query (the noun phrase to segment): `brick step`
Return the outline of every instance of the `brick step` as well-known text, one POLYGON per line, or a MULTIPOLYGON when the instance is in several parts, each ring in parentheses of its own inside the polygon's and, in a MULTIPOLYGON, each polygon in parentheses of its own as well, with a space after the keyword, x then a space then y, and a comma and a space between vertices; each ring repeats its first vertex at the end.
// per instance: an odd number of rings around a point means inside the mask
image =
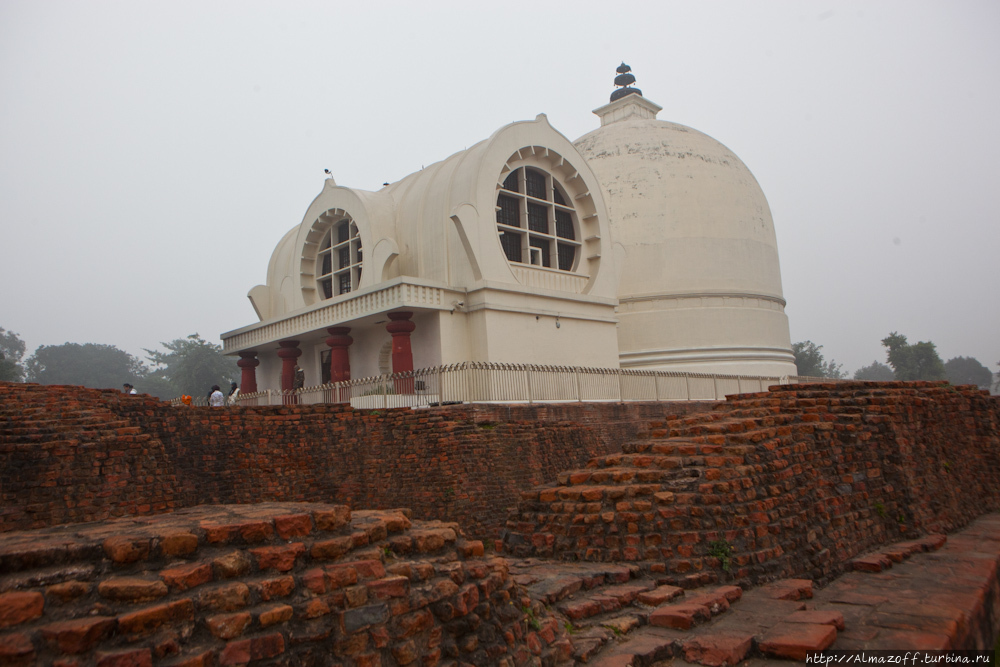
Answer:
POLYGON ((625 584, 640 572, 638 566, 609 563, 562 563, 529 559, 509 559, 510 571, 514 581, 525 587, 531 598, 547 605, 554 604, 571 596, 580 591, 588 591, 601 586, 625 584))
POLYGON ((629 583, 610 586, 603 586, 589 591, 585 594, 575 595, 565 600, 557 606, 560 612, 574 623, 580 622, 595 616, 617 612, 628 607, 637 599, 640 594, 648 592, 656 588, 656 582, 649 579, 633 580, 629 583))
MULTIPOLYGON (((714 456, 743 457, 756 451, 756 445, 732 441, 736 438, 726 438, 724 444, 718 444, 707 442, 699 442, 695 439, 687 438, 669 439, 627 443, 623 448, 625 453, 634 454, 677 456, 714 456)), ((762 435, 761 440, 765 440, 766 436, 762 435)))
POLYGON ((705 456, 699 455, 681 455, 643 453, 641 454, 614 454, 593 458, 588 462, 584 471, 579 470, 562 472, 557 477, 560 483, 568 484, 573 477, 574 473, 579 475, 586 471, 592 471, 596 469, 645 470, 671 470, 693 465, 698 466, 705 465, 705 456))
POLYGON ((888 545, 875 552, 869 553, 854 559, 849 564, 853 570, 864 572, 879 572, 891 568, 894 563, 899 563, 908 558, 915 553, 935 551, 941 548, 947 542, 947 536, 942 534, 932 534, 913 540, 888 545))
POLYGON ((809 580, 782 580, 744 593, 736 586, 721 586, 697 589, 657 607, 648 616, 648 626, 639 628, 622 642, 610 643, 602 650, 592 651, 587 663, 600 667, 647 667, 671 658, 679 658, 689 663, 707 665, 736 664, 756 655, 768 658, 804 660, 806 654, 818 652, 830 647, 836 639, 837 631, 845 628, 841 613, 808 609, 805 600, 813 594, 809 580), (727 613, 730 609, 738 610, 738 614, 727 613))
POLYGON ((660 463, 662 467, 650 468, 641 468, 620 466, 610 467, 597 467, 571 471, 558 475, 558 484, 565 489, 579 486, 591 486, 666 483, 677 479, 698 478, 697 470, 705 461, 700 457, 664 457, 660 463))

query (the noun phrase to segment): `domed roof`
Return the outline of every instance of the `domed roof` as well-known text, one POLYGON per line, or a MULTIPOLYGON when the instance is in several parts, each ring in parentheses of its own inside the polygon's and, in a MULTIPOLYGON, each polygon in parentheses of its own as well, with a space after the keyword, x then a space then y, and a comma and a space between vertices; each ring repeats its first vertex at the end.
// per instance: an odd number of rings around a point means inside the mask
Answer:
MULTIPOLYGON (((640 294, 716 290, 753 292, 782 297, 775 231, 766 198, 752 173, 732 151, 711 137, 686 126, 637 114, 608 123, 573 142, 604 186, 613 240, 624 248, 626 257, 619 287, 619 297, 640 294)), ((616 104, 642 99, 632 95, 616 104)))
POLYGON ((752 173, 736 155, 717 140, 686 126, 655 119, 661 107, 639 95, 628 95, 595 110, 603 125, 573 142, 603 187, 616 266, 619 271, 619 354, 622 367, 705 371, 729 373, 789 375, 795 372, 782 291, 775 232, 767 200, 752 173))

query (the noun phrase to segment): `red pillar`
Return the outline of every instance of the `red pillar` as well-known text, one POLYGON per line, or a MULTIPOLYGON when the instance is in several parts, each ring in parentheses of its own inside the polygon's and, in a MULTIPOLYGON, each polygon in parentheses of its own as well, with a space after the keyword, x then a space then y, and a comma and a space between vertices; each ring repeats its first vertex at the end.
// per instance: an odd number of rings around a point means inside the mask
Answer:
POLYGON ((279 341, 279 349, 277 353, 278 357, 282 359, 281 387, 283 394, 283 404, 297 404, 297 396, 292 393, 294 389, 296 360, 303 352, 298 349, 299 341, 295 340, 287 340, 285 341, 279 341))
POLYGON ((331 348, 330 369, 330 376, 331 382, 343 382, 351 379, 348 347, 353 343, 353 338, 348 335, 350 331, 350 327, 331 327, 326 330, 330 335, 325 342, 331 348))
MULTIPOLYGON (((348 347, 353 343, 353 338, 348 335, 350 327, 331 327, 326 330, 330 335, 325 342, 331 348, 330 363, 330 379, 332 383, 349 381, 351 377, 348 347)), ((328 400, 340 403, 350 403, 350 387, 341 387, 333 393, 328 400)))
POLYGON ((244 351, 239 353, 240 358, 237 362, 238 367, 242 369, 241 379, 240 394, 247 394, 257 392, 257 386, 255 372, 255 368, 261 363, 256 357, 257 351, 244 351))
MULTIPOLYGON (((390 320, 385 329, 392 335, 392 371, 395 374, 414 370, 413 358, 411 346, 410 335, 415 329, 415 324, 409 320, 414 313, 407 311, 387 313, 390 320)), ((414 382, 412 378, 395 380, 395 389, 397 393, 413 393, 414 382)))

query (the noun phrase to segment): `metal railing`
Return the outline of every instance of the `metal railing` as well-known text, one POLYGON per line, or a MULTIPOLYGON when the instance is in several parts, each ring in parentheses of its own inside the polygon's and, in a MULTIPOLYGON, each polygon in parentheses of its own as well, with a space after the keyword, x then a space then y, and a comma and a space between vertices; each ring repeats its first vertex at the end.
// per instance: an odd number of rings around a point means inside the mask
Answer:
MULTIPOLYGON (((348 404, 357 409, 377 409, 425 407, 458 403, 528 403, 723 400, 726 395, 766 391, 770 385, 803 382, 833 382, 837 380, 788 376, 757 376, 535 365, 480 362, 464 362, 455 364, 371 377, 287 391, 271 390, 239 395, 237 403, 242 406, 333 403, 348 404)), ((206 405, 206 398, 194 398, 193 405, 206 405)), ((174 399, 171 404, 182 405, 180 399, 174 399)))

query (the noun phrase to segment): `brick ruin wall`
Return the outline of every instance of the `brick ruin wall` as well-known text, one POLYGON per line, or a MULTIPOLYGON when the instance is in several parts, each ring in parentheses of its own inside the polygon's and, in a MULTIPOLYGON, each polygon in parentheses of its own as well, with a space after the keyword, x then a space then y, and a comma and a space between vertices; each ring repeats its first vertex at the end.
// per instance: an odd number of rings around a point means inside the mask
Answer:
POLYGON ((455 521, 469 534, 486 540, 497 536, 522 491, 552 480, 561 470, 582 465, 595 456, 621 450, 649 421, 709 410, 714 403, 680 403, 574 404, 519 406, 456 405, 423 410, 358 411, 336 405, 224 408, 173 407, 148 397, 74 387, 0 383, 0 532, 169 511, 205 504, 280 501, 334 502, 361 509, 408 507, 416 518, 455 521))
POLYGON ((510 574, 506 559, 485 555, 483 542, 465 539, 456 523, 411 521, 407 510, 353 511, 344 506, 311 503, 266 503, 182 509, 173 513, 0 534, 0 665, 79 667, 204 667, 253 664, 310 666, 329 665, 349 666, 466 664, 507 666, 564 662, 572 649, 564 628, 533 606, 510 574))
POLYGON ((733 396, 710 412, 655 424, 642 439, 626 444, 623 452, 595 457, 587 466, 562 472, 557 481, 525 493, 518 510, 508 523, 507 548, 510 553, 585 561, 632 562, 670 582, 692 587, 727 577, 751 585, 785 576, 805 576, 822 583, 841 573, 850 559, 877 546, 922 534, 954 531, 982 514, 1000 509, 1000 401, 971 386, 954 387, 945 383, 853 383, 780 386, 764 393, 733 396))

